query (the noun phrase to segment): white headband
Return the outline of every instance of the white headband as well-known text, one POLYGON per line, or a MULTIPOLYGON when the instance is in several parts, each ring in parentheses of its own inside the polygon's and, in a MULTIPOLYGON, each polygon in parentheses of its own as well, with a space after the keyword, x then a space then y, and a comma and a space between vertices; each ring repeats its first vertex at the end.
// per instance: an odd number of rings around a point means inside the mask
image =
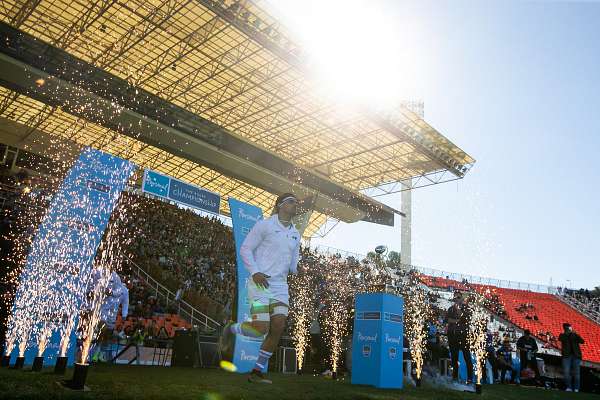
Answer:
POLYGON ((297 200, 295 196, 287 196, 278 203, 278 206, 280 206, 284 203, 288 201, 293 199, 294 200, 297 202, 297 200))

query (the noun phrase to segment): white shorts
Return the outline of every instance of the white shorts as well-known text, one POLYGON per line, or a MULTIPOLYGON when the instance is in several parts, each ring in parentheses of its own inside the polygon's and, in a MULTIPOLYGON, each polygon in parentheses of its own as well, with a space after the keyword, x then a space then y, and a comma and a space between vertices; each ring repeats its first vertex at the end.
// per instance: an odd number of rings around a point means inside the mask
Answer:
POLYGON ((287 283, 270 283, 269 288, 265 289, 257 287, 255 283, 250 280, 248 283, 248 294, 250 305, 250 311, 253 321, 269 321, 271 315, 288 315, 289 295, 287 283))

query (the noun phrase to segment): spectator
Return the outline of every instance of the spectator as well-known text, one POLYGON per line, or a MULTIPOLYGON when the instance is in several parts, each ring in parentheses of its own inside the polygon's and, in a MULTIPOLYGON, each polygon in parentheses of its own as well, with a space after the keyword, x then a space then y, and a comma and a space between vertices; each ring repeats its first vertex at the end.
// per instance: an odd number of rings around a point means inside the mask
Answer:
MULTIPOLYGON (((486 358, 490 365, 492 370, 492 384, 496 380, 497 376, 497 357, 496 350, 494 346, 494 338, 491 332, 488 331, 486 335, 486 348, 487 356, 486 358)), ((484 381, 486 381, 487 379, 488 368, 483 368, 484 376, 484 381)))
POLYGON ((520 362, 520 373, 522 373, 526 368, 531 367, 535 374, 536 383, 540 378, 540 374, 537 362, 536 354, 538 350, 537 342, 531 335, 530 330, 526 329, 523 336, 518 339, 517 344, 517 348, 519 352, 520 362))
POLYGON ((147 332, 142 322, 142 320, 138 320, 138 321, 131 338, 134 345, 135 345, 136 357, 136 365, 140 365, 140 360, 141 356, 140 347, 144 346, 144 341, 147 335, 147 332))
POLYGON ((566 387, 566 391, 571 391, 578 392, 580 387, 580 367, 582 356, 580 345, 584 343, 584 340, 574 331, 569 323, 563 323, 563 332, 559 336, 559 340, 561 343, 562 363, 563 367, 564 381, 566 387))
POLYGON ((473 368, 472 359, 467 339, 470 321, 470 314, 462 292, 455 292, 454 300, 454 304, 448 309, 447 314, 448 327, 447 328, 448 342, 451 355, 451 361, 453 368, 453 380, 458 382, 459 360, 459 353, 461 350, 467 367, 467 382, 473 382, 473 368))
POLYGON ((511 376, 510 383, 514 383, 517 376, 516 372, 512 366, 512 349, 511 344, 509 338, 504 338, 502 345, 498 348, 497 353, 497 369, 500 373, 500 382, 505 383, 506 372, 511 371, 511 376))

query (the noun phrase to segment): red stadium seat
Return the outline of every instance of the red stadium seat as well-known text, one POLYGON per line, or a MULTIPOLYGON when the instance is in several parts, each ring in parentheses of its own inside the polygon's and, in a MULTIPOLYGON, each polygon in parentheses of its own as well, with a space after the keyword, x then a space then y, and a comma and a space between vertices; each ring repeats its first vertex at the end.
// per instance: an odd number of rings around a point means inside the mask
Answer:
MULTIPOLYGON (((540 332, 549 332, 557 340, 563 330, 561 325, 565 322, 569 322, 585 341, 582 346, 583 360, 600 363, 600 326, 562 301, 552 294, 539 293, 513 289, 493 288, 493 293, 497 294, 505 309, 510 321, 521 328, 531 330, 532 334, 543 340, 547 340, 546 334, 540 336, 540 332), (517 311, 520 305, 525 303, 533 305, 533 309, 523 312, 517 311), (538 320, 528 319, 527 315, 537 315, 538 320)), ((551 341, 558 347, 559 342, 551 341)))
POLYGON ((550 332, 552 337, 549 343, 554 347, 559 348, 558 337, 563 330, 562 326, 563 322, 569 322, 575 331, 581 335, 585 342, 581 347, 584 360, 600 364, 600 325, 588 318, 572 307, 564 303, 557 297, 551 294, 532 292, 523 290, 499 288, 491 285, 467 284, 450 279, 420 275, 420 280, 429 287, 447 289, 476 290, 490 298, 495 293, 506 311, 506 316, 510 322, 523 329, 529 329, 536 337, 545 342, 549 342, 546 332, 550 332), (523 311, 516 310, 523 304, 529 304, 533 306, 523 311), (534 315, 538 317, 537 321, 533 319, 534 315))

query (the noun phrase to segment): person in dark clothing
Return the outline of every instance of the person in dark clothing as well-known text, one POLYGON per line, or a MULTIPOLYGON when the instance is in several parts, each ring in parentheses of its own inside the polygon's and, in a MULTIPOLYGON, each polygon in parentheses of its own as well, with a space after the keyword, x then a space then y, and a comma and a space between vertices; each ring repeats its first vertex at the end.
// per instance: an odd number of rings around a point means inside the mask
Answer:
POLYGON ((496 360, 497 364, 497 368, 500 372, 500 380, 503 384, 505 381, 506 372, 509 371, 511 372, 511 376, 510 383, 514 383, 516 377, 516 372, 512 366, 512 349, 509 338, 505 338, 502 344, 498 349, 496 354, 497 354, 496 360))
POLYGON ((561 343, 562 363, 563 367, 564 381, 566 387, 566 391, 573 391, 578 392, 580 387, 580 366, 582 358, 582 353, 579 345, 584 343, 584 340, 574 331, 569 323, 563 323, 563 332, 559 336, 559 340, 561 343))
POLYGON ((536 355, 538 348, 536 340, 532 337, 530 331, 526 329, 523 336, 518 339, 517 344, 517 348, 519 352, 520 360, 520 372, 521 372, 528 367, 531 367, 535 374, 536 381, 539 381, 540 377, 540 374, 537 362, 536 355))
POLYGON ((451 361, 453 369, 453 380, 458 382, 459 362, 459 352, 462 351, 467 369, 467 382, 473 382, 473 363, 467 338, 471 316, 463 294, 459 292, 455 292, 454 303, 447 311, 447 319, 448 323, 447 332, 448 340, 451 356, 451 361))
MULTIPOLYGON (((497 357, 496 350, 494 344, 494 340, 493 335, 489 332, 487 332, 486 337, 486 351, 487 355, 486 359, 489 362, 492 369, 492 383, 496 381, 498 373, 497 366, 497 357)), ((487 368, 483 368, 483 381, 487 381, 487 368)))

